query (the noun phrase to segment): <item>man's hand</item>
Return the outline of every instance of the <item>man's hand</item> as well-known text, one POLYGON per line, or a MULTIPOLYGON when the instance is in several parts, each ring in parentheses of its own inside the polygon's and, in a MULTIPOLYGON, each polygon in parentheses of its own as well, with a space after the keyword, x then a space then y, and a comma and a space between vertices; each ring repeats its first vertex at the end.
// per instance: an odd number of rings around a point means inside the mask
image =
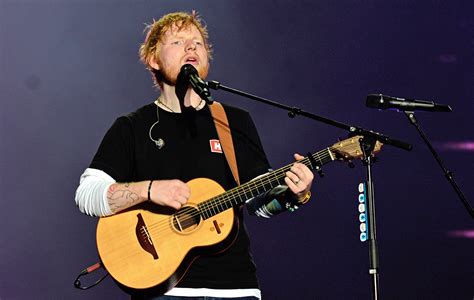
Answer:
POLYGON ((179 180, 175 179, 173 180, 159 180, 153 181, 150 192, 150 200, 155 203, 159 205, 172 207, 176 209, 180 209, 184 205, 185 205, 190 197, 190 190, 188 186, 183 182, 179 180))
MULTIPOLYGON (((291 192, 295 194, 299 200, 303 199, 311 188, 314 175, 310 169, 305 165, 301 163, 295 162, 288 172, 286 172, 285 182, 291 191, 291 192)), ((295 153, 294 156, 295 160, 298 161, 305 158, 299 154, 295 153)))

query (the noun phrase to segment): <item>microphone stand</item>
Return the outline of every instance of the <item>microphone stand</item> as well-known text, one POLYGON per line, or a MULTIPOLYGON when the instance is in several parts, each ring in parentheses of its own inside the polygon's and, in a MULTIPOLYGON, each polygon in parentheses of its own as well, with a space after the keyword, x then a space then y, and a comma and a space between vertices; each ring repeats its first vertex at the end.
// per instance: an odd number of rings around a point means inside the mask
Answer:
POLYGON ((372 170, 371 170, 373 159, 371 154, 376 142, 375 138, 364 136, 360 142, 364 157, 364 165, 366 166, 367 178, 366 186, 367 190, 366 196, 367 196, 366 204, 367 212, 368 235, 369 247, 369 273, 372 277, 372 298, 375 300, 379 300, 379 275, 378 250, 376 236, 376 228, 375 205, 374 185, 372 178, 372 170))
POLYGON ((207 85, 211 88, 216 90, 220 89, 235 94, 263 103, 283 109, 288 111, 288 117, 293 118, 299 115, 330 125, 349 131, 350 136, 360 135, 374 138, 375 140, 387 145, 391 145, 408 151, 412 149, 412 145, 399 140, 393 139, 389 137, 373 131, 366 130, 360 127, 352 126, 330 119, 307 112, 297 107, 292 107, 254 95, 232 88, 223 85, 216 81, 208 81, 207 85))
POLYGON ((360 141, 362 151, 364 152, 364 164, 367 168, 367 221, 369 228, 369 252, 370 264, 369 273, 372 277, 372 296, 374 300, 379 300, 379 282, 378 259, 378 250, 376 238, 376 224, 375 213, 374 190, 371 167, 373 161, 372 154, 376 141, 399 148, 406 150, 411 150, 412 146, 402 141, 394 139, 376 132, 366 130, 360 127, 352 126, 333 120, 307 112, 297 107, 292 107, 254 95, 232 88, 222 85, 216 81, 206 82, 210 88, 217 90, 219 89, 248 98, 273 106, 283 109, 288 111, 288 117, 293 118, 299 115, 339 128, 349 131, 349 136, 362 135, 363 137, 360 141))
POLYGON ((453 172, 452 172, 445 167, 439 156, 434 148, 431 144, 426 135, 420 127, 415 116, 414 111, 404 111, 404 112, 411 124, 415 126, 416 129, 428 147, 438 164, 441 168, 447 179, 455 191, 462 202, 464 206, 472 218, 474 218, 474 209, 470 205, 463 193, 455 181, 453 172))

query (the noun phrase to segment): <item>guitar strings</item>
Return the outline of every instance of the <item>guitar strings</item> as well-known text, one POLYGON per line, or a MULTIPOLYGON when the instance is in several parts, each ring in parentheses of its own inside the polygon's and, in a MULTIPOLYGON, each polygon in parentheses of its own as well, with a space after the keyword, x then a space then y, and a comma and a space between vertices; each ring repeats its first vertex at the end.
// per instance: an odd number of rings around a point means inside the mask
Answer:
MULTIPOLYGON (((156 222, 151 224, 145 229, 141 228, 140 231, 144 239, 147 239, 147 236, 152 234, 154 235, 162 233, 164 231, 169 231, 170 223, 170 219, 156 222), (145 232, 146 229, 149 232, 145 232)), ((205 205, 202 206, 208 209, 213 208, 223 204, 223 202, 228 202, 226 201, 234 195, 224 196, 221 195, 210 199, 206 201, 205 205)), ((201 214, 201 213, 198 209, 196 213, 190 213, 188 217, 181 218, 180 221, 184 223, 185 222, 201 214)), ((288 166, 286 166, 272 173, 273 175, 276 173, 280 173, 280 176, 286 170, 288 166)), ((255 182, 250 182, 245 185, 249 185, 252 183, 256 186, 258 191, 257 183, 255 182)), ((239 189, 233 193, 239 195, 239 189)), ((267 180, 259 180, 262 182, 270 182, 267 180)), ((262 178, 264 179, 269 179, 270 177, 262 178)), ((214 215, 217 214, 215 211, 213 211, 214 215)), ((305 163, 303 158, 301 162, 305 163)), ((238 187, 234 188, 237 189, 238 187)))
MULTIPOLYGON (((169 231, 169 217, 168 220, 164 220, 150 224, 146 229, 141 228, 140 231, 142 238, 147 239, 147 236, 155 235, 166 233, 165 236, 160 237, 159 241, 166 241, 168 243, 173 243, 179 238, 181 240, 182 236, 174 234, 174 231, 169 231)), ((228 200, 232 195, 228 196, 224 196, 220 195, 205 201, 203 207, 209 208, 214 207, 228 200), (214 204, 210 203, 212 202, 217 202, 214 204)), ((126 251, 126 255, 119 258, 117 262, 129 259, 143 254, 143 249, 140 247, 134 247, 133 250, 126 251)), ((257 183, 253 180, 235 188, 223 194, 226 194, 234 190, 239 196, 243 194, 239 187, 244 188, 251 185, 252 183, 256 186, 258 191, 257 183)), ((277 178, 281 177, 292 164, 290 164, 271 173, 277 178)), ((319 160, 330 157, 330 154, 321 155, 318 153, 313 154, 313 158, 318 158, 319 160)), ((270 176, 262 177, 261 184, 269 181, 270 176)), ((299 161, 305 164, 305 165, 309 163, 309 158, 306 158, 299 161)), ((187 220, 201 214, 198 210, 198 213, 192 214, 187 220)), ((185 219, 181 220, 185 222, 185 219)))
MULTIPOLYGON (((248 193, 246 190, 252 183, 259 194, 259 186, 265 189, 265 185, 269 183, 273 187, 271 184, 273 181, 277 181, 280 185, 281 175, 284 173, 291 167, 291 164, 281 168, 271 173, 267 176, 263 176, 262 178, 257 178, 247 183, 230 190, 225 193, 230 195, 224 196, 220 195, 214 198, 222 198, 221 200, 217 200, 213 198, 200 204, 200 208, 203 209, 208 210, 216 208, 218 206, 228 202, 228 198, 234 198, 239 197, 243 195, 247 198, 246 194, 248 193)), ((308 159, 306 158, 300 161, 306 164, 309 163, 308 159)))
MULTIPOLYGON (((228 198, 234 199, 236 195, 241 198, 242 194, 247 199, 246 193, 246 189, 253 183, 258 193, 259 192, 257 184, 260 179, 261 188, 262 186, 265 191, 265 184, 270 183, 273 189, 271 182, 275 179, 280 184, 278 176, 285 172, 290 168, 292 164, 290 164, 271 173, 271 174, 275 178, 271 178, 272 176, 265 176, 262 178, 258 178, 247 183, 230 190, 224 194, 228 195, 226 196, 220 195, 214 198, 208 200, 204 202, 199 204, 198 210, 197 214, 191 215, 191 217, 195 217, 198 215, 200 215, 203 210, 210 212, 212 211, 213 215, 220 213, 219 210, 218 205, 221 205, 222 212, 223 211, 230 208, 230 207, 224 209, 223 204, 229 203, 228 198), (214 210, 217 209, 217 212, 214 210)), ((322 159, 331 158, 331 160, 336 159, 331 156, 331 153, 337 154, 339 152, 336 150, 341 150, 342 144, 340 144, 338 148, 334 147, 329 147, 316 153, 311 155, 315 159, 319 160, 321 166, 323 164, 322 159)), ((308 166, 311 166, 311 161, 310 163, 309 156, 299 161, 303 163, 308 166)), ((359 144, 355 144, 356 147, 359 144)))
MULTIPOLYGON (((274 187, 272 183, 276 181, 276 183, 280 184, 281 179, 275 173, 279 173, 281 174, 287 171, 279 169, 278 172, 272 173, 273 176, 270 176, 253 180, 247 184, 241 186, 227 192, 223 195, 224 194, 219 195, 204 202, 199 204, 197 213, 184 213, 184 215, 178 216, 180 220, 184 222, 199 215, 210 214, 212 216, 218 214, 219 210, 223 211, 228 209, 234 205, 227 207, 231 202, 229 199, 234 199, 238 197, 243 198, 240 196, 244 195, 248 199, 247 193, 249 193, 253 196, 253 192, 247 192, 245 189, 253 184, 256 191, 259 193, 259 187, 265 189, 264 186, 269 184, 272 188, 274 187)), ((154 224, 149 225, 150 230, 154 228, 154 224)))
MULTIPOLYGON (((199 204, 196 213, 191 213, 180 216, 180 221, 185 222, 201 215, 204 210, 215 215, 232 207, 226 208, 224 209, 223 205, 229 203, 229 199, 234 199, 238 197, 242 199, 241 196, 247 198, 246 193, 246 188, 253 184, 258 192, 258 188, 257 184, 259 180, 260 186, 264 189, 265 184, 268 184, 275 180, 279 183, 279 178, 285 178, 283 176, 292 165, 290 164, 270 173, 273 176, 264 176, 262 179, 258 178, 236 187, 222 194, 205 201, 205 202, 199 204), (218 210, 222 209, 222 211, 218 210)), ((149 233, 159 233, 161 228, 161 227, 168 228, 169 224, 169 220, 166 221, 156 222, 149 225, 147 227, 149 233)), ((323 150, 324 154, 317 153, 312 156, 320 161, 325 158, 331 157, 326 150, 323 150)), ((310 164, 309 158, 304 158, 298 162, 308 165, 310 164)), ((173 214, 174 217, 177 214, 173 214)), ((143 234, 147 234, 144 231, 143 234)))
MULTIPOLYGON (((230 208, 233 206, 224 209, 223 204, 229 203, 229 199, 234 199, 243 195, 246 197, 246 193, 245 188, 253 183, 255 186, 258 193, 258 188, 257 183, 258 179, 249 182, 243 185, 237 187, 229 191, 224 194, 219 195, 204 202, 200 204, 199 208, 196 213, 191 213, 179 216, 179 220, 183 223, 201 215, 203 211, 208 211, 209 213, 213 213, 212 216, 217 214, 230 208), (219 211, 219 204, 222 211, 219 211)), ((158 233, 161 222, 151 223, 148 227, 147 225, 148 232, 158 233)), ((283 167, 272 173, 273 177, 277 177, 276 172, 281 176, 283 175, 291 164, 290 165, 283 167)), ((271 176, 260 179, 260 184, 264 188, 265 183, 271 183, 272 181, 271 176)), ((310 159, 306 158, 299 161, 306 164, 310 159), (309 160, 305 163, 304 160, 309 160)), ((166 227, 168 227, 169 222, 163 222, 166 227)), ((331 156, 330 155, 326 155, 326 158, 331 156)), ((277 178, 276 182, 280 183, 279 182, 278 178, 277 178)), ((319 157, 320 159, 324 157, 319 157)))
MULTIPOLYGON (((271 182, 273 176, 265 176, 262 178, 258 178, 242 185, 234 188, 225 193, 227 196, 219 195, 203 202, 200 206, 196 213, 191 213, 181 217, 180 221, 185 222, 202 214, 200 213, 205 210, 211 213, 217 214, 215 210, 219 210, 218 206, 221 205, 222 208, 223 203, 228 203, 228 199, 243 196, 247 198, 245 188, 249 187, 253 184, 258 192, 257 180, 263 185, 271 182)), ((170 223, 169 219, 149 224, 145 229, 141 228, 140 231, 145 237, 147 229, 149 234, 156 234, 161 232, 161 229, 167 229, 170 223)), ((278 177, 283 175, 289 167, 291 167, 292 163, 271 173, 278 182, 278 177)), ((321 161, 322 158, 326 158, 330 156, 325 149, 312 155, 321 161), (322 151, 326 155, 320 155, 322 151)), ((299 161, 306 164, 310 163, 308 158, 305 158, 299 161)), ((173 214, 174 217, 176 214, 173 214)))
MULTIPOLYGON (((155 235, 161 233, 166 233, 166 235, 159 239, 158 242, 166 240, 166 244, 171 244, 177 239, 182 240, 182 235, 173 234, 175 231, 169 231, 169 217, 168 220, 164 220, 160 222, 156 222, 147 226, 148 233, 143 229, 140 230, 143 238, 147 238, 147 236, 155 235)), ((225 193, 223 193, 228 195, 231 191, 231 195, 227 196, 219 195, 203 202, 202 207, 207 209, 212 208, 227 201, 229 197, 234 197, 233 193, 240 197, 242 195, 246 196, 243 188, 248 188, 252 183, 258 192, 257 179, 249 182, 241 186, 236 187, 225 193)), ((140 247, 135 247, 131 250, 127 251, 128 255, 126 255, 125 259, 143 255, 143 249, 140 247)), ((327 153, 325 150, 312 155, 312 156, 320 161, 329 157, 333 160, 331 156, 331 152, 327 153), (323 155, 319 154, 324 151, 323 155)), ((271 173, 275 179, 276 178, 281 177, 292 164, 290 164, 271 173)), ((259 180, 261 185, 272 181, 271 176, 265 176, 259 180)), ((309 157, 298 161, 307 165, 309 164, 309 157)), ((192 214, 191 218, 201 214, 199 210, 197 214, 192 214)), ((122 262, 124 258, 122 255, 117 262, 122 262)), ((329 150, 335 150, 334 148, 330 147, 329 150)), ((159 248, 162 249, 161 245, 159 248)))

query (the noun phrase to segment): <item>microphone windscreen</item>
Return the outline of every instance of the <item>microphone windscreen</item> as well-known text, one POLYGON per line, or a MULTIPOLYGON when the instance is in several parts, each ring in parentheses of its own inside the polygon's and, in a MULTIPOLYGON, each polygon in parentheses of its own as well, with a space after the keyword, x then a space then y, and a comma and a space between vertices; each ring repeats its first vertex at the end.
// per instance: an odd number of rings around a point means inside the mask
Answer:
POLYGON ((189 76, 194 74, 198 74, 198 73, 196 69, 193 65, 189 64, 186 64, 182 66, 180 70, 180 74, 182 74, 185 78, 189 78, 189 76))

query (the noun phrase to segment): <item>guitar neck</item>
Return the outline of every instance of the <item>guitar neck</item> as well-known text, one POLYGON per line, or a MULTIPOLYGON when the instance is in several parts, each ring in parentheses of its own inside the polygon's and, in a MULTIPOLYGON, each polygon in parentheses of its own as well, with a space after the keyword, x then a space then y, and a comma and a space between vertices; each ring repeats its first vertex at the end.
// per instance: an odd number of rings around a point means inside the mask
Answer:
MULTIPOLYGON (((288 165, 266 174, 232 189, 222 194, 203 202, 198 205, 202 219, 207 219, 224 211, 230 208, 241 204, 250 199, 268 191, 280 185, 284 185, 285 184, 284 180, 286 172, 290 169, 293 164, 288 165)), ((326 148, 307 157, 297 162, 302 163, 311 169, 315 169, 335 159, 335 155, 330 148, 326 148)))

